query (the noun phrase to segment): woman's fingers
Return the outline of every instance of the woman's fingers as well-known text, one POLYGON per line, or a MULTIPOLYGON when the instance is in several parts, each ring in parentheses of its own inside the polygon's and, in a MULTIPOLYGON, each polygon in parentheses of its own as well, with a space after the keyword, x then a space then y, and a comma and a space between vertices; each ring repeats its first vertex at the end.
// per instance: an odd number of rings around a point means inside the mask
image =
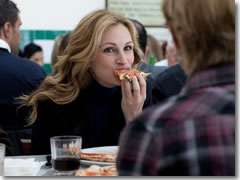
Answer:
POLYGON ((132 85, 133 95, 134 97, 138 97, 140 94, 140 86, 138 80, 136 76, 133 76, 132 79, 132 85))
POLYGON ((143 98, 146 99, 146 81, 139 73, 137 76, 139 84, 140 89, 140 93, 143 98))
POLYGON ((142 108, 145 100, 146 98, 146 83, 144 79, 141 75, 137 75, 132 77, 132 81, 130 82, 127 80, 123 80, 121 81, 122 93, 122 100, 121 104, 125 119, 127 123, 134 119, 138 114, 142 112, 142 108))
POLYGON ((121 81, 122 92, 122 96, 128 99, 132 97, 132 90, 131 85, 129 81, 124 79, 124 80, 121 81))

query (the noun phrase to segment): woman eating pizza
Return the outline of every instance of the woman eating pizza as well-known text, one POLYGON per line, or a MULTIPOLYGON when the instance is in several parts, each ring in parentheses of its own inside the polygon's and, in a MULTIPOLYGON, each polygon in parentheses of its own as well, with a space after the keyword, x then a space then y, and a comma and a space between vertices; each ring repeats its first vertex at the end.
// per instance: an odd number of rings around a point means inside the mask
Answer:
POLYGON ((69 44, 63 57, 62 55, 55 67, 59 69, 56 74, 48 76, 43 82, 38 89, 31 94, 20 97, 24 105, 32 107, 32 112, 29 117, 30 122, 29 125, 33 125, 32 134, 32 154, 50 154, 50 145, 49 141, 50 137, 60 135, 76 135, 81 136, 83 140, 82 144, 84 148, 102 146, 117 145, 120 132, 126 124, 132 121, 136 116, 142 112, 142 109, 152 104, 151 99, 151 89, 148 85, 148 79, 146 82, 144 74, 138 72, 133 75, 126 73, 128 78, 120 78, 116 72, 127 72, 138 64, 144 56, 139 47, 137 40, 137 33, 133 24, 126 18, 106 10, 97 10, 84 17, 73 31, 70 38, 69 44))

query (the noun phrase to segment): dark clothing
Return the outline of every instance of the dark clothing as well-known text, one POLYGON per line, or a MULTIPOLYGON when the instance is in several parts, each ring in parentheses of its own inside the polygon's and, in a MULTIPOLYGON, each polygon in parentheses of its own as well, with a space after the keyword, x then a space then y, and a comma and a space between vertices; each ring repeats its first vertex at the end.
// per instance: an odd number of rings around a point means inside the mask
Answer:
POLYGON ((200 71, 189 77, 186 85, 178 95, 172 97, 160 104, 143 112, 140 116, 131 122, 122 132, 119 145, 120 147, 117 159, 117 166, 119 174, 126 176, 132 175, 136 176, 145 175, 150 175, 155 176, 159 175, 166 176, 175 176, 179 175, 190 176, 235 176, 235 76, 235 64, 223 64, 207 70, 200 71))
MULTIPOLYGON (((60 135, 77 135, 82 137, 82 148, 85 148, 101 146, 117 145, 120 132, 125 125, 125 119, 121 107, 121 101, 122 97, 121 92, 121 87, 119 86, 112 88, 107 88, 103 87, 95 81, 86 89, 81 91, 78 98, 69 104, 61 105, 56 105, 50 100, 39 102, 37 119, 33 126, 32 137, 32 154, 50 154, 50 137, 60 135)), ((151 86, 148 86, 147 94, 147 98, 144 105, 146 107, 152 104, 151 99, 151 86)))
POLYGON ((7 131, 12 142, 14 149, 14 155, 20 155, 20 148, 19 146, 22 133, 20 132, 24 131, 24 138, 26 133, 28 133, 30 139, 31 137, 31 130, 22 129, 26 123, 27 115, 28 117, 29 108, 25 107, 20 108, 18 102, 17 104, 15 98, 21 95, 30 93, 37 88, 46 75, 43 69, 37 64, 31 61, 23 59, 8 52, 8 50, 0 47, 0 108, 0 112, 1 116, 0 121, 0 126, 6 131, 7 131))
POLYGON ((13 154, 12 149, 12 145, 10 141, 6 132, 1 128, 0 129, 0 143, 5 144, 6 148, 6 150, 5 155, 8 156, 12 155, 13 154))
POLYGON ((137 69, 140 71, 147 73, 153 73, 149 76, 154 80, 155 80, 157 76, 163 72, 167 69, 169 68, 165 66, 158 66, 150 65, 143 61, 142 61, 141 65, 140 63, 137 69))
POLYGON ((37 64, 28 60, 13 55, 9 53, 6 49, 0 48, 0 87, 1 85, 0 92, 0 109, 1 115, 0 124, 2 128, 7 129, 16 129, 23 126, 26 123, 22 117, 16 116, 16 114, 27 113, 22 110, 16 111, 18 106, 15 102, 14 98, 24 94, 28 94, 39 86, 40 82, 44 79, 46 75, 43 69, 37 64))
POLYGON ((153 104, 156 104, 166 99, 171 96, 178 94, 181 90, 182 88, 185 84, 187 79, 185 73, 179 64, 172 66, 167 69, 163 72, 158 75, 155 79, 153 86, 152 95, 153 104))

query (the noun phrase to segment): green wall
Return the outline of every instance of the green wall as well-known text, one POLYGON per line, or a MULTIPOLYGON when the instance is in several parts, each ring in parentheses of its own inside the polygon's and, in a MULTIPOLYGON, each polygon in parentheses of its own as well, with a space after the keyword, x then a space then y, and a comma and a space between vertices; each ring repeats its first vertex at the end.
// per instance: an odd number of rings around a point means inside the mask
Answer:
MULTIPOLYGON (((43 30, 20 30, 21 38, 21 40, 19 48, 22 49, 23 49, 23 47, 29 43, 34 41, 35 40, 55 40, 56 37, 62 34, 70 32, 71 31, 58 30, 60 31, 43 30)), ((51 64, 47 63, 45 63, 43 67, 46 73, 49 74, 51 73, 51 64)))

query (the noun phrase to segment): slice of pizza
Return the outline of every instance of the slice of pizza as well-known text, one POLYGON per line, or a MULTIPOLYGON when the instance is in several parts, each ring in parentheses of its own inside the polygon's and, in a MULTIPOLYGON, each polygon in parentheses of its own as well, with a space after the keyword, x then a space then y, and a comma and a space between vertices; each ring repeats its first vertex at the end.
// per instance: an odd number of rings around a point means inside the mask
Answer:
POLYGON ((116 75, 118 76, 120 80, 126 79, 130 81, 131 82, 132 75, 133 76, 137 76, 135 75, 139 74, 146 80, 148 76, 152 74, 153 73, 146 73, 139 71, 136 69, 131 69, 129 70, 115 70, 115 75, 116 75))
POLYGON ((81 155, 81 159, 84 160, 94 161, 101 162, 106 162, 115 163, 116 161, 116 156, 118 156, 114 153, 85 153, 81 152, 80 155, 81 155))
POLYGON ((117 170, 115 166, 109 166, 101 167, 97 165, 92 165, 88 168, 86 169, 78 170, 75 175, 76 176, 118 176, 118 174, 117 170))

